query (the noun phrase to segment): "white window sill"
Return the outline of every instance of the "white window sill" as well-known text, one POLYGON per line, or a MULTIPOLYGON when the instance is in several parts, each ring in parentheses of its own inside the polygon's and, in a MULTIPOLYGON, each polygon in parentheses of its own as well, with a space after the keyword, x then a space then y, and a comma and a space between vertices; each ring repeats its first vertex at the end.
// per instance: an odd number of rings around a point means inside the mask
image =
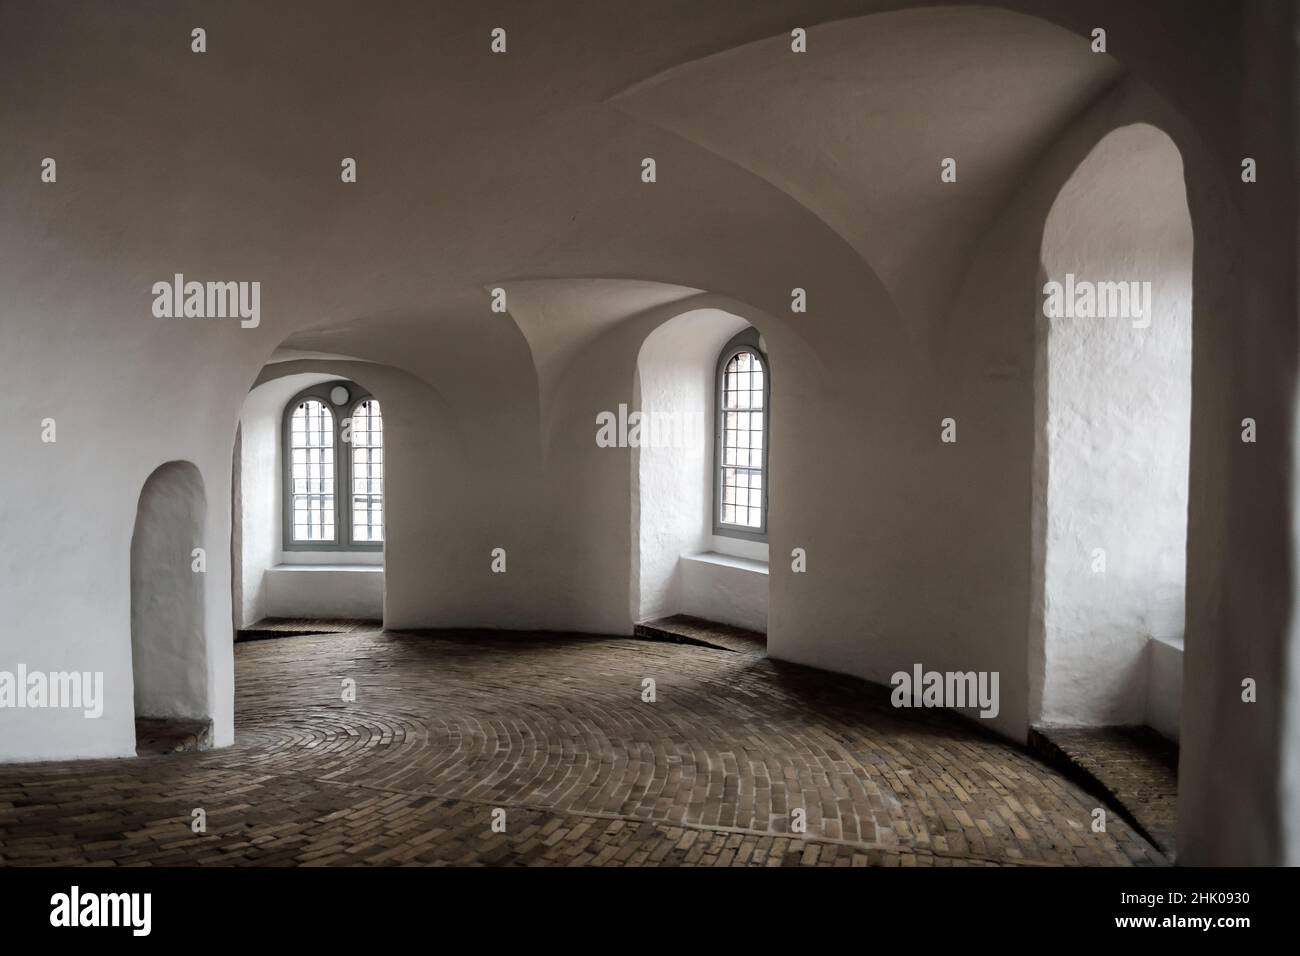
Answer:
POLYGON ((681 560, 717 565, 757 574, 768 575, 768 563, 710 551, 681 555, 681 560))
POLYGON ((385 568, 381 565, 341 564, 281 564, 273 566, 270 570, 277 572, 294 572, 301 571, 306 572, 317 571, 338 572, 342 571, 353 572, 382 573, 385 568))

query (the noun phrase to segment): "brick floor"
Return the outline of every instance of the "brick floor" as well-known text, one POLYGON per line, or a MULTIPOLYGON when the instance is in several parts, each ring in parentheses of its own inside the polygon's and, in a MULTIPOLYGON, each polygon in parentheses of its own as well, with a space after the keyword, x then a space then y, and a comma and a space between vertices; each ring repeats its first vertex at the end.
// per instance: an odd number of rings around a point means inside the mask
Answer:
POLYGON ((379 621, 350 618, 309 619, 303 618, 268 618, 261 619, 249 627, 236 632, 236 641, 269 639, 290 636, 377 630, 381 625, 379 621))
POLYGON ((170 753, 192 750, 207 750, 211 745, 211 720, 169 720, 137 718, 135 723, 137 748, 137 755, 170 753))
POLYGON ((1067 761, 1075 771, 1126 811, 1167 857, 1173 860, 1177 827, 1177 785, 1178 747, 1147 727, 1116 727, 1082 728, 1035 728, 1033 746, 1052 762, 1069 771, 1060 761, 1067 761))
POLYGON ((764 654, 766 649, 766 634, 686 615, 675 615, 670 617, 638 624, 634 629, 634 635, 642 639, 684 643, 749 654, 764 654))
POLYGON ((954 717, 891 709, 887 689, 757 656, 685 645, 581 636, 474 633, 400 634, 362 632, 244 643, 236 646, 237 742, 232 748, 121 760, 0 766, 0 863, 131 865, 525 864, 529 865, 918 866, 1013 864, 1164 864, 1161 854, 1120 820, 1098 835, 1088 826, 1095 800, 1042 762, 954 717), (642 702, 642 679, 656 680, 656 702, 642 702), (207 833, 190 830, 195 808, 206 811, 207 833), (342 679, 356 680, 356 702, 341 700, 342 679), (804 810, 806 833, 792 832, 793 810, 804 810), (491 829, 495 808, 505 809, 505 833, 491 829))

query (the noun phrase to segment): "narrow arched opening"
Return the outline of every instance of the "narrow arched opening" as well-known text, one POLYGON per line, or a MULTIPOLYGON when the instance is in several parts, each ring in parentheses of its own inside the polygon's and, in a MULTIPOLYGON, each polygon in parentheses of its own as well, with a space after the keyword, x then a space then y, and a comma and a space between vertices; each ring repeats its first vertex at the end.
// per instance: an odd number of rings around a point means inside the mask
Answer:
POLYGON ((188 461, 170 461, 157 468, 145 482, 139 496, 130 553, 132 667, 138 752, 204 748, 211 743, 211 714, 208 696, 208 669, 204 625, 204 577, 208 558, 202 537, 207 508, 204 484, 198 468, 188 461))
POLYGON ((703 641, 752 650, 765 645, 768 616, 768 465, 772 376, 764 340, 745 320, 719 309, 699 309, 682 314, 660 325, 645 339, 637 359, 632 418, 637 440, 632 442, 632 617, 641 636, 703 641))
POLYGON ((386 505, 384 410, 378 398, 360 383, 321 371, 272 378, 251 389, 242 410, 234 458, 233 483, 236 490, 231 532, 235 542, 233 586, 237 637, 243 639, 355 630, 380 626, 384 609, 384 554, 386 505))
POLYGON ((1102 783, 1113 789, 1136 767, 1149 776, 1140 786, 1155 795, 1138 819, 1158 843, 1171 850, 1175 824, 1176 748, 1180 732, 1192 382, 1192 230, 1179 150, 1166 134, 1145 123, 1115 129, 1097 144, 1061 189, 1046 220, 1041 257, 1043 291, 1038 340, 1034 512, 1035 621, 1030 670, 1037 678, 1036 731, 1075 761, 1093 766, 1102 783))

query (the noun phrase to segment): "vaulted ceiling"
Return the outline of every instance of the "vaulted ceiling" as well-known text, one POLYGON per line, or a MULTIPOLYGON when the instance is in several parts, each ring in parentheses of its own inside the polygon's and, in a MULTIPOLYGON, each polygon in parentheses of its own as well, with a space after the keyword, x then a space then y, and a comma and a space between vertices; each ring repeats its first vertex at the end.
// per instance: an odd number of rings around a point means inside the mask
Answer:
POLYGON ((791 54, 789 35, 777 36, 677 67, 615 98, 614 103, 634 115, 659 124, 757 174, 805 206, 850 244, 886 285, 905 317, 922 322, 939 318, 958 281, 971 248, 1039 156, 1073 117, 1121 74, 1114 58, 1092 53, 1086 41, 1044 21, 1001 10, 970 7, 902 11, 824 24, 808 31, 808 55, 791 54), (955 159, 956 182, 942 181, 939 167, 944 159, 955 159))
MULTIPOLYGON (((942 321, 975 244, 1035 161, 1067 124, 1122 74, 1115 59, 1091 52, 1086 39, 1040 19, 988 7, 946 7, 880 13, 811 26, 807 54, 792 53, 788 31, 678 64, 595 101, 581 62, 498 102, 495 88, 514 79, 519 61, 462 92, 485 111, 467 125, 445 120, 458 134, 436 145, 436 166, 455 161, 456 175, 425 175, 450 190, 419 189, 392 211, 400 232, 421 228, 410 220, 421 204, 426 210, 425 243, 437 247, 429 274, 444 274, 440 303, 431 283, 421 313, 484 307, 451 292, 456 271, 510 289, 511 310, 535 361, 541 388, 601 328, 698 287, 743 295, 780 273, 786 290, 797 281, 801 264, 846 243, 866 271, 885 288, 904 323, 919 332, 942 321), (639 182, 640 160, 655 156, 660 180, 652 187, 639 182), (940 162, 957 160, 957 183, 941 181, 940 162), (659 281, 606 281, 635 274, 659 281)), ((515 55, 532 64, 525 33, 515 28, 515 55)), ((321 348, 320 332, 292 338, 289 344, 321 348)), ((406 128, 412 150, 430 148, 406 128)), ((420 181, 415 169, 404 170, 401 181, 420 181)), ((373 315, 360 317, 368 332, 375 330, 373 315)), ((347 337, 340 345, 365 350, 347 337)))
MULTIPOLYGON (((939 319, 981 232, 1039 154, 1079 110, 1121 74, 1115 59, 1090 52, 1083 30, 979 4, 892 11, 896 3, 842 0, 703 5, 680 0, 642 6, 576 1, 564 17, 536 3, 397 5, 385 17, 355 3, 236 3, 175 4, 146 21, 118 18, 105 4, 75 4, 76 18, 60 16, 61 4, 12 4, 0 8, 0 84, 23 94, 0 98, 0 123, 10 134, 0 149, 62 156, 57 210, 39 209, 42 231, 24 236, 25 253, 66 260, 79 247, 82 273, 101 270, 100 302, 134 301, 137 278, 181 271, 264 280, 263 358, 278 345, 397 364, 430 381, 489 355, 512 374, 519 354, 544 375, 600 327, 645 308, 648 283, 720 293, 775 312, 802 277, 821 271, 881 287, 897 315, 857 314, 852 320, 920 327, 939 319), (516 287, 520 311, 499 321, 487 314, 485 287, 516 287), (543 303, 528 281, 565 280, 558 298, 543 303), (495 25, 508 28, 508 54, 492 55, 487 38, 495 25), (208 30, 208 53, 191 54, 188 33, 198 23, 208 30), (789 29, 807 25, 809 53, 790 52, 789 29), (358 183, 340 183, 341 158, 357 159, 358 183), (939 162, 957 159, 958 183, 940 182, 939 162), (657 159, 658 183, 640 182, 641 160, 657 159), (634 280, 615 287, 585 281, 600 278, 634 280)), ((0 192, 0 213, 20 221, 32 214, 26 190, 0 192)), ((1068 4, 1054 3, 1056 19, 1073 17, 1068 4)))

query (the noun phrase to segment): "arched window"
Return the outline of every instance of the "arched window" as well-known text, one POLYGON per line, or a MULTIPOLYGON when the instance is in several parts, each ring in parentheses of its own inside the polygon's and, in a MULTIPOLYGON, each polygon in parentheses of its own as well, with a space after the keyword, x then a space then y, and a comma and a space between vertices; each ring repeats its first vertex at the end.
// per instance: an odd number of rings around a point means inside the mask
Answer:
POLYGON ((770 378, 766 356, 762 351, 757 331, 751 328, 739 334, 724 347, 717 366, 717 424, 715 448, 714 530, 716 534, 766 541, 767 528, 767 467, 770 378))
POLYGON ((284 549, 301 551, 334 550, 377 550, 383 547, 383 457, 382 416, 378 401, 352 382, 336 381, 310 387, 294 397, 286 407, 284 419, 284 549))

